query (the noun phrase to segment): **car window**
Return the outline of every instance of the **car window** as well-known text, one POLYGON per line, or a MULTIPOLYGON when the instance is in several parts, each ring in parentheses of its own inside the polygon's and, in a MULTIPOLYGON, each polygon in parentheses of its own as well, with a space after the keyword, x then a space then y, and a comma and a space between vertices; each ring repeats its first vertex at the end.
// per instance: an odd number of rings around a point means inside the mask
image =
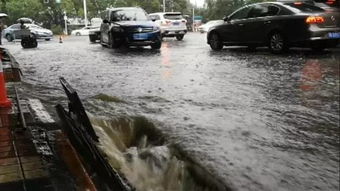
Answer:
POLYGON ((12 29, 20 29, 20 24, 15 24, 10 27, 12 29))
POLYGON ((280 10, 281 9, 273 5, 263 4, 260 4, 252 6, 248 14, 248 18, 264 17, 267 16, 273 16, 277 15, 280 10))
POLYGON ((284 4, 286 5, 290 8, 298 12, 314 13, 315 12, 324 12, 325 10, 323 9, 310 4, 303 3, 297 2, 293 3, 288 3, 284 4))
POLYGON ((278 7, 273 5, 269 5, 268 8, 267 12, 267 16, 273 16, 278 15, 279 11, 280 13, 280 8, 278 8, 278 7))
POLYGON ((247 18, 248 14, 250 8, 248 7, 244 7, 246 8, 243 8, 239 10, 232 15, 231 14, 230 20, 234 20, 247 18))
POLYGON ((259 4, 257 5, 255 5, 251 6, 250 10, 248 14, 248 18, 265 17, 268 11, 268 10, 267 6, 259 4))
POLYGON ((116 10, 112 12, 111 17, 111 21, 145 21, 149 20, 148 16, 146 14, 143 10, 139 9, 127 9, 125 10, 116 10))
POLYGON ((29 25, 26 25, 30 28, 40 29, 43 28, 37 25, 33 25, 35 24, 31 25, 33 24, 29 25))
POLYGON ((150 19, 155 20, 160 20, 160 16, 158 15, 149 15, 150 17, 150 19))
POLYGON ((173 20, 179 20, 183 19, 183 16, 180 14, 164 14, 164 18, 166 19, 173 20))

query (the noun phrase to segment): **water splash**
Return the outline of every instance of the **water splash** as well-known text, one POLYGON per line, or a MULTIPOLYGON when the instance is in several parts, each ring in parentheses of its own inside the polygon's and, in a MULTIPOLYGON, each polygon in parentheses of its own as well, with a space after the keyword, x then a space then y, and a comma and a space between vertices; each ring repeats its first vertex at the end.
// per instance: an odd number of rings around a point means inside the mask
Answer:
POLYGON ((221 190, 226 190, 224 186, 219 185, 213 180, 207 180, 206 175, 208 174, 204 170, 191 162, 184 160, 182 155, 173 146, 165 144, 164 138, 160 131, 155 128, 153 124, 149 122, 144 118, 139 117, 133 118, 128 117, 107 119, 91 116, 91 121, 100 139, 100 146, 102 150, 107 156, 108 160, 112 167, 116 169, 126 177, 131 184, 135 186, 138 191, 167 191, 171 190, 182 191, 198 191, 221 190))

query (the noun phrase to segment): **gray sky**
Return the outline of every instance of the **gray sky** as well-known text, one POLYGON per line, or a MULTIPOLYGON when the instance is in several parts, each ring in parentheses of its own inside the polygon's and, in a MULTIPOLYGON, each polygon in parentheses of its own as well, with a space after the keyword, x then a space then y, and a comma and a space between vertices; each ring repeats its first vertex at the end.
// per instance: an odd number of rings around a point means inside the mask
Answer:
POLYGON ((189 1, 193 4, 195 4, 195 1, 198 7, 203 7, 204 1, 205 0, 191 0, 189 1))

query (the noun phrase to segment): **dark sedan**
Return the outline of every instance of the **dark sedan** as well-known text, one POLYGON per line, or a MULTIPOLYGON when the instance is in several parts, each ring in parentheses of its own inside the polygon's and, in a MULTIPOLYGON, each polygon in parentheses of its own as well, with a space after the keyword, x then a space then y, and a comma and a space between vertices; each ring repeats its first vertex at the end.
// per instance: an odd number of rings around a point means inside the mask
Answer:
POLYGON ((258 3, 245 6, 239 9, 230 15, 224 18, 224 23, 210 29, 207 36, 208 43, 213 50, 221 50, 224 45, 237 45, 248 46, 250 50, 260 46, 268 46, 273 53, 280 53, 286 50, 290 47, 311 47, 312 49, 320 51, 324 49, 337 46, 340 40, 340 12, 335 12, 327 11, 321 8, 308 4, 300 2, 268 2, 264 3, 258 3))
POLYGON ((120 8, 116 8, 108 9, 105 13, 100 29, 100 40, 102 45, 107 45, 112 48, 117 48, 122 45, 133 46, 148 46, 150 45, 152 49, 161 49, 161 38, 160 29, 149 17, 143 9, 136 7, 122 7, 120 8))

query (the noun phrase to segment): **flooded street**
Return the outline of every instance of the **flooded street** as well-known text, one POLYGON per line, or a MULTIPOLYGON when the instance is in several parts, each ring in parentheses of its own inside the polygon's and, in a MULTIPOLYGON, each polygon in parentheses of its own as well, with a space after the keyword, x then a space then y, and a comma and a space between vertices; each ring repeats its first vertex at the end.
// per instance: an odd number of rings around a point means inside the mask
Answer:
MULTIPOLYGON (((98 118, 110 120, 142 116, 162 132, 163 144, 173 145, 186 155, 190 160, 206 170, 217 180, 232 190, 266 191, 275 190, 281 191, 322 190, 339 191, 339 114, 340 48, 318 54, 306 49, 295 50, 283 55, 273 55, 266 49, 260 49, 255 52, 250 52, 242 48, 226 48, 219 52, 212 51, 205 41, 205 35, 189 33, 181 42, 171 38, 165 39, 160 50, 142 49, 138 48, 115 50, 89 43, 88 37, 67 37, 61 45, 56 39, 49 42, 40 41, 37 49, 22 49, 19 42, 13 43, 5 42, 4 47, 9 49, 20 65, 23 73, 23 84, 20 89, 25 96, 41 99, 50 112, 55 116, 54 105, 61 102, 66 104, 66 98, 58 80, 61 75, 77 90, 79 95, 84 101, 86 109, 91 115, 102 140, 104 150, 110 153, 110 144, 105 144, 110 138, 107 128, 107 122, 98 122, 98 118)), ((174 185, 167 190, 179 190, 174 185)), ((167 172, 167 176, 176 174, 167 172)), ((157 149, 166 150, 162 146, 157 149)), ((151 188, 140 186, 146 190, 151 188)), ((124 171, 133 174, 130 170, 124 171)))

